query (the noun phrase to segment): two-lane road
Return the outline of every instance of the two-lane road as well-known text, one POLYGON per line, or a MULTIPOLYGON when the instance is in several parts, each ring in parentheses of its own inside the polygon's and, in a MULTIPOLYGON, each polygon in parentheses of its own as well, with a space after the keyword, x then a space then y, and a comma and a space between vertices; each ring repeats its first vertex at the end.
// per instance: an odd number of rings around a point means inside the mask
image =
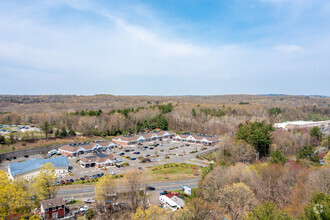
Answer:
MULTIPOLYGON (((199 181, 199 179, 192 179, 188 180, 176 181, 167 182, 163 182, 151 183, 147 185, 155 187, 157 192, 159 191, 168 190, 176 190, 181 188, 181 185, 185 185, 189 186, 193 188, 197 187, 197 185, 199 181)), ((90 186, 92 187, 86 187, 67 189, 60 189, 58 192, 57 197, 66 197, 85 198, 89 198, 94 196, 94 186, 90 186)), ((118 187, 119 190, 122 187, 118 187)))

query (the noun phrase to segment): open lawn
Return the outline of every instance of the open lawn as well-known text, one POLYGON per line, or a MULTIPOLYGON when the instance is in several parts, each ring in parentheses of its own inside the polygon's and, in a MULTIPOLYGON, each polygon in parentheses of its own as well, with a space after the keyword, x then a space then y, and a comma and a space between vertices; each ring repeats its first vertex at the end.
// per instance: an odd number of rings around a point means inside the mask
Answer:
POLYGON ((181 163, 179 164, 173 163, 170 164, 160 165, 145 168, 146 175, 149 177, 150 181, 156 182, 161 181, 172 180, 183 180, 188 179, 197 178, 200 176, 199 171, 199 167, 196 165, 181 163))

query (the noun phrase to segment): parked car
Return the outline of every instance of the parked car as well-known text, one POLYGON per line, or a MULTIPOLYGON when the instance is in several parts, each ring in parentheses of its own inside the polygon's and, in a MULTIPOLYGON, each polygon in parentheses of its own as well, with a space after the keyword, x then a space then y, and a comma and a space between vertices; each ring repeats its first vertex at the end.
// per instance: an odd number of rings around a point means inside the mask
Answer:
POLYGON ((98 178, 98 177, 95 173, 93 176, 94 179, 98 178))
POLYGON ((190 146, 190 144, 185 144, 185 146, 190 146))
POLYGON ((92 199, 88 198, 90 199, 86 199, 85 198, 84 203, 88 204, 86 203, 94 203, 95 201, 96 200, 92 199))
POLYGON ((104 173, 101 173, 101 176, 104 176, 104 173))
POLYGON ((146 157, 150 157, 150 154, 147 154, 146 157))
POLYGON ((110 172, 111 175, 115 175, 115 172, 113 171, 110 172))
POLYGON ((130 150, 128 149, 126 150, 124 151, 126 152, 130 152, 130 150))
POLYGON ((126 153, 122 152, 118 154, 118 155, 122 156, 126 153))
POLYGON ((70 181, 68 178, 66 181, 67 184, 71 182, 70 181))
POLYGON ((148 191, 152 191, 156 190, 155 187, 149 186, 147 186, 146 189, 148 191))
POLYGON ((83 177, 81 177, 80 180, 84 181, 86 179, 83 177))
POLYGON ((84 177, 87 181, 89 178, 86 174, 84 177))
POLYGON ((151 150, 155 148, 151 147, 149 149, 151 150))
POLYGON ((83 212, 88 210, 88 206, 82 206, 84 207, 80 208, 80 211, 83 212))
POLYGON ((91 175, 90 174, 89 179, 93 179, 93 176, 91 175))
POLYGON ((167 191, 162 191, 164 192, 160 192, 160 195, 166 195, 167 193, 167 191))
POLYGON ((136 160, 136 158, 131 158, 131 160, 136 160))
POLYGON ((149 148, 147 147, 149 146, 144 146, 145 149, 149 148))
POLYGON ((56 150, 52 150, 48 152, 48 156, 51 157, 56 154, 57 154, 57 150, 55 149, 56 150))
POLYGON ((17 158, 14 156, 12 157, 5 158, 7 159, 5 160, 12 161, 10 160, 15 160, 17 158))
POLYGON ((116 164, 116 167, 119 168, 122 166, 120 164, 116 164))
POLYGON ((61 180, 61 184, 65 184, 65 181, 63 180, 61 180))
POLYGON ((132 154, 136 154, 138 152, 132 152, 132 154))
POLYGON ((57 185, 60 185, 62 183, 59 181, 57 181, 57 185))
POLYGON ((160 146, 159 145, 159 144, 155 144, 154 147, 160 146))
POLYGON ((139 170, 143 170, 143 168, 142 167, 138 167, 139 170))
POLYGON ((70 179, 70 182, 73 183, 75 181, 72 179, 70 179))
POLYGON ((29 158, 29 155, 24 155, 25 158, 29 158))
POLYGON ((135 154, 140 154, 140 152, 135 152, 135 154))
POLYGON ((101 177, 101 174, 97 174, 97 177, 101 177))

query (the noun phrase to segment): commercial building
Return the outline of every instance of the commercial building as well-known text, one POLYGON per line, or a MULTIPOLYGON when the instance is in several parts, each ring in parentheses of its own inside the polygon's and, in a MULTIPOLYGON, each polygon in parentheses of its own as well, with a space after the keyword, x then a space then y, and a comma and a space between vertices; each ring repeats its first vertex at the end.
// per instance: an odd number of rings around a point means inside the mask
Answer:
POLYGON ((84 167, 86 168, 91 167, 104 167, 109 166, 116 162, 113 156, 113 154, 109 154, 97 153, 95 154, 90 156, 86 156, 80 159, 80 164, 84 167))
POLYGON ((103 150, 110 149, 116 146, 117 146, 117 144, 111 141, 96 141, 96 142, 76 143, 63 146, 58 149, 61 153, 62 155, 69 156, 77 156, 88 153, 96 152, 100 152, 103 150))
POLYGON ((175 141, 190 143, 194 143, 198 144, 209 145, 211 146, 216 144, 216 143, 220 141, 220 138, 216 136, 201 135, 191 134, 178 134, 173 137, 174 142, 175 141))
POLYGON ((31 180, 39 174, 39 171, 42 165, 49 163, 53 165, 55 170, 56 175, 57 174, 63 174, 68 172, 68 168, 69 164, 68 158, 64 156, 60 157, 56 157, 47 159, 33 159, 21 162, 15 163, 9 163, 8 167, 8 171, 9 179, 13 180, 16 179, 26 179, 31 180))
POLYGON ((174 211, 184 208, 185 204, 183 200, 174 194, 173 194, 170 192, 169 192, 164 195, 160 195, 159 199, 163 206, 168 208, 174 211))
POLYGON ((65 216, 65 201, 62 199, 64 198, 54 198, 56 199, 51 199, 42 201, 41 204, 41 212, 43 219, 55 219, 64 218, 65 216))
POLYGON ((161 140, 174 137, 175 133, 170 131, 165 131, 161 130, 163 131, 158 131, 140 134, 131 135, 123 136, 119 136, 112 139, 113 142, 119 144, 123 146, 130 145, 132 145, 140 143, 148 142, 156 140, 161 140))

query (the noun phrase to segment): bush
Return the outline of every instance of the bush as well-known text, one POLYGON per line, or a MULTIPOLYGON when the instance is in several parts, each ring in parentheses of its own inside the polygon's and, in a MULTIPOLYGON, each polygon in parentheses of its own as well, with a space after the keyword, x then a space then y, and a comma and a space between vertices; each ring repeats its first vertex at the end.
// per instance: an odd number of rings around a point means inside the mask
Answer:
POLYGON ((170 159, 170 157, 168 156, 166 157, 164 158, 166 159, 170 159))
POLYGON ((271 153, 271 163, 276 163, 283 164, 287 162, 288 160, 288 159, 284 154, 284 153, 278 150, 271 153))
POLYGON ((310 145, 306 146, 305 146, 300 150, 298 151, 297 156, 298 159, 303 158, 311 158, 313 153, 314 153, 315 147, 314 147, 310 145))

